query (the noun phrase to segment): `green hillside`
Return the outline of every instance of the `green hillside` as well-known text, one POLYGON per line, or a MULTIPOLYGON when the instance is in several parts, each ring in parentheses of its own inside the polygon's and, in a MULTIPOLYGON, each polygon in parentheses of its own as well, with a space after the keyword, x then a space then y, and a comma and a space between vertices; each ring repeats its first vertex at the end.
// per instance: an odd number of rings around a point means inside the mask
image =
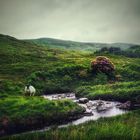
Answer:
MULTIPOLYGON (((56 92, 71 91, 78 87, 82 85, 93 85, 100 84, 100 82, 96 82, 99 76, 92 75, 90 68, 90 63, 96 56, 95 54, 91 53, 76 51, 65 50, 47 47, 44 47, 36 45, 7 36, 0 35, 0 50, 1 62, 0 75, 1 81, 7 81, 14 80, 13 84, 17 82, 22 86, 27 83, 30 82, 38 87, 38 92, 42 94, 42 92, 51 93, 56 92), (41 75, 44 79, 42 80, 34 80, 41 75)), ((139 80, 140 78, 139 70, 140 66, 140 60, 137 58, 130 58, 122 56, 107 54, 108 57, 112 60, 116 67, 116 74, 120 74, 123 78, 122 77, 122 82, 139 80)))
MULTIPOLYGON (((63 41, 52 43, 55 40, 50 40, 50 43, 39 43, 32 41, 19 40, 10 36, 0 35, 0 113, 0 123, 2 123, 5 119, 8 120, 7 126, 10 130, 17 125, 21 128, 22 125, 22 131, 29 130, 42 123, 40 127, 47 123, 44 119, 52 123, 49 118, 55 116, 54 119, 56 123, 70 117, 73 113, 78 114, 83 113, 83 108, 79 107, 77 104, 67 100, 57 101, 52 102, 44 99, 38 95, 46 94, 68 92, 75 92, 77 96, 86 97, 93 99, 97 99, 99 98, 109 100, 125 101, 129 100, 136 103, 140 95, 140 58, 132 58, 121 55, 110 53, 102 53, 112 61, 115 67, 114 76, 119 75, 122 79, 117 80, 112 76, 108 76, 102 73, 94 74, 91 69, 91 61, 101 54, 85 51, 76 51, 79 50, 85 50, 86 46, 91 46, 88 48, 95 50, 101 48, 103 44, 101 45, 92 45, 84 43, 71 42, 67 41, 64 43, 63 41), (24 88, 27 83, 33 84, 37 90, 36 97, 27 97, 23 96, 24 88), (66 48, 71 47, 72 43, 72 49, 64 49, 66 48), (39 117, 41 121, 37 121, 39 117), (31 124, 29 120, 33 120, 31 124), (31 111, 28 111, 30 107, 31 111)), ((106 125, 100 129, 108 134, 117 135, 120 131, 125 129, 129 125, 129 121, 134 118, 134 123, 139 123, 139 111, 133 115, 133 112, 119 119, 102 120, 106 125), (117 131, 117 127, 113 132, 111 131, 117 121, 119 120, 117 125, 122 127, 122 129, 117 131), (129 120, 127 124, 121 124, 125 117, 129 120), (111 126, 107 126, 111 121, 115 122, 111 126)), ((132 128, 133 133, 129 133, 131 137, 137 138, 136 133, 134 130, 139 131, 139 127, 137 125, 132 128)), ((89 129, 95 129, 102 125, 97 122, 95 125, 89 124, 89 129)), ((77 127, 67 128, 71 129, 71 136, 72 138, 78 126, 77 127)), ((61 130, 49 131, 47 134, 56 133, 61 134, 61 130)), ((131 46, 129 49, 138 49, 131 46)), ((89 135, 87 131, 83 136, 89 135)), ((66 129, 64 134, 67 135, 67 129, 66 129)), ((128 130, 123 136, 128 134, 128 130)), ((106 44, 108 48, 111 45, 106 44)), ((77 134, 74 136, 78 139, 77 134)), ((46 134, 43 132, 41 136, 46 134)), ((0 124, 0 130, 2 127, 0 124)), ((47 138, 52 138, 48 136, 47 138)), ((40 135, 36 137, 40 137, 40 135)), ((32 135, 28 138, 32 137, 32 135)), ((65 135, 64 139, 66 139, 65 135)))

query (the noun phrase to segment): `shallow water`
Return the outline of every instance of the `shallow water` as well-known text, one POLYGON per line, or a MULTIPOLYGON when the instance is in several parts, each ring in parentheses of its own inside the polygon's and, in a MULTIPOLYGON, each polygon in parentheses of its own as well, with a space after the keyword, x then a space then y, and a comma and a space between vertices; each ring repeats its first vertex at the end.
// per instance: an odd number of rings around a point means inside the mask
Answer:
MULTIPOLYGON (((57 126, 60 128, 62 127, 66 127, 70 125, 76 125, 92 120, 96 120, 102 117, 110 117, 126 113, 128 111, 120 109, 115 106, 120 102, 106 101, 102 101, 105 102, 109 102, 107 103, 111 104, 112 107, 106 110, 98 112, 94 105, 89 110, 86 105, 87 104, 81 104, 77 103, 81 106, 85 107, 86 111, 90 111, 94 114, 93 115, 87 116, 86 115, 82 117, 81 118, 67 123, 67 124, 57 126)), ((72 93, 67 94, 69 93, 65 94, 69 96, 65 96, 64 94, 60 94, 46 95, 43 96, 45 99, 56 100, 59 98, 59 100, 64 99, 70 99, 75 102, 75 101, 79 100, 75 97, 75 95, 76 94, 72 93), (61 97, 62 95, 62 99, 61 97)), ((90 99, 90 102, 95 103, 96 103, 100 100, 93 100, 91 101, 90 99)))
MULTIPOLYGON (((87 116, 86 115, 76 120, 71 121, 64 124, 61 124, 56 127, 60 128, 67 127, 71 125, 78 125, 92 120, 96 120, 103 117, 110 117, 123 114, 127 112, 128 112, 128 111, 117 108, 116 105, 120 103, 119 102, 113 101, 103 101, 102 99, 103 102, 111 104, 112 107, 104 111, 100 111, 100 112, 94 107, 96 106, 92 106, 90 109, 85 105, 87 104, 83 104, 77 103, 81 106, 85 107, 86 111, 89 112, 87 111, 92 111, 93 115, 87 116)), ((78 100, 78 97, 77 99, 74 93, 65 93, 63 94, 59 94, 47 95, 43 95, 43 98, 51 100, 56 100, 69 99, 75 102, 79 101, 78 100)), ((51 129, 52 126, 48 126, 43 128, 42 129, 29 131, 21 133, 24 134, 38 132, 43 132, 48 130, 51 129)), ((92 102, 93 104, 99 102, 97 101, 102 101, 100 100, 91 100, 88 102, 92 102)), ((17 135, 19 134, 14 134, 17 135)))
POLYGON ((111 108, 105 111, 101 111, 99 112, 96 110, 92 110, 93 114, 92 116, 85 116, 81 118, 71 122, 70 124, 76 125, 92 120, 96 120, 102 117, 109 117, 118 115, 126 113, 126 111, 116 108, 115 104, 114 102, 114 106, 111 108))

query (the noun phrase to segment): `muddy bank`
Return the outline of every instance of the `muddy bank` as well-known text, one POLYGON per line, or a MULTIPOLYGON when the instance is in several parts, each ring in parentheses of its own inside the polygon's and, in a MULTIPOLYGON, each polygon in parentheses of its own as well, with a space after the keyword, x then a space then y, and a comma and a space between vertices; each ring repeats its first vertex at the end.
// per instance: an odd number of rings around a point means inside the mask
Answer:
POLYGON ((24 122, 18 123, 20 122, 16 123, 11 123, 4 126, 1 126, 0 131, 0 136, 10 135, 13 134, 18 133, 25 132, 33 130, 42 129, 47 126, 56 125, 65 124, 71 121, 76 120, 82 117, 84 112, 85 112, 84 108, 83 111, 81 113, 73 112, 69 112, 69 114, 63 114, 56 117, 55 115, 55 117, 51 117, 51 119, 46 119, 43 117, 38 118, 34 118, 30 119, 28 123, 25 124, 24 122))
MULTIPOLYGON (((28 131, 39 129, 43 129, 44 127, 52 125, 56 125, 63 124, 76 119, 80 118, 83 113, 86 110, 83 108, 78 106, 77 104, 67 100, 59 101, 53 101, 45 100, 41 97, 35 97, 34 99, 34 103, 36 100, 36 104, 38 103, 39 105, 35 105, 33 102, 33 105, 31 101, 29 105, 23 104, 20 106, 17 105, 14 109, 18 109, 18 112, 13 110, 11 116, 9 116, 6 114, 6 110, 7 112, 10 111, 5 109, 5 108, 2 110, 3 116, 0 117, 0 136, 8 135, 28 131), (23 108, 19 110, 18 107, 23 108), (38 101, 39 99, 39 103, 38 101), (5 114, 4 112, 5 110, 5 114)), ((25 103, 30 100, 27 99, 25 103)), ((7 105, 7 102, 4 104, 7 105)), ((14 102, 12 103, 15 103, 15 99, 14 102)))

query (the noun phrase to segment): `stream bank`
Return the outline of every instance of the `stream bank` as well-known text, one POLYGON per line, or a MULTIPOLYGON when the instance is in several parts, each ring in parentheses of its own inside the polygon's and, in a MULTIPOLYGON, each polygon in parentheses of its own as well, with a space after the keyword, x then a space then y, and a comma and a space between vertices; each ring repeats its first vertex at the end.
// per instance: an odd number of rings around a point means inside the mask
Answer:
POLYGON ((85 98, 77 98, 74 93, 65 93, 61 94, 57 94, 47 95, 43 95, 43 99, 44 98, 48 100, 60 100, 60 101, 64 99, 64 100, 67 99, 71 100, 76 103, 83 108, 82 112, 80 113, 74 112, 69 112, 69 115, 66 115, 58 116, 59 119, 55 120, 52 117, 50 122, 47 121, 49 120, 42 120, 40 117, 40 119, 37 124, 37 125, 32 126, 24 127, 24 129, 20 129, 23 127, 17 126, 14 128, 11 129, 13 130, 12 133, 9 129, 9 133, 5 134, 7 135, 19 133, 25 132, 26 133, 30 133, 40 131, 45 131, 49 129, 53 126, 55 125, 56 126, 59 128, 64 127, 66 127, 70 125, 76 125, 92 120, 96 120, 103 117, 110 117, 126 113, 127 112, 129 111, 125 110, 124 110, 117 107, 118 103, 119 104, 121 103, 113 101, 95 100, 89 100, 85 98))

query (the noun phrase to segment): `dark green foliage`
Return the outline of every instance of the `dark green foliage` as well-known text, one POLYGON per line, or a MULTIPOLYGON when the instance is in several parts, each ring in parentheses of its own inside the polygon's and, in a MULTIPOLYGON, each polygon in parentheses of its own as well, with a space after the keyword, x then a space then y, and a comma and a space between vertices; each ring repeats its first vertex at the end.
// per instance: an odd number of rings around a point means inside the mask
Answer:
POLYGON ((9 80, 1 80, 0 83, 0 98, 9 96, 10 95, 18 95, 16 94, 21 95, 22 95, 23 91, 23 84, 20 82, 18 82, 14 83, 13 81, 9 80))
POLYGON ((102 73, 98 73, 95 77, 94 81, 95 85, 102 84, 107 84, 108 82, 108 78, 106 74, 102 73))
POLYGON ((140 45, 132 45, 131 47, 125 50, 120 49, 122 48, 116 47, 104 47, 97 51, 96 50, 96 54, 101 54, 99 55, 104 54, 109 54, 107 53, 118 55, 122 55, 133 58, 140 58, 140 45))
POLYGON ((40 93, 53 93, 66 92, 71 91, 71 88, 76 84, 74 83, 80 82, 83 78, 78 76, 82 69, 83 71, 85 68, 85 67, 81 65, 66 65, 68 66, 59 67, 52 69, 54 70, 43 72, 45 71, 41 71, 33 73, 32 74, 28 79, 29 83, 33 84, 38 90, 39 88, 40 93))

